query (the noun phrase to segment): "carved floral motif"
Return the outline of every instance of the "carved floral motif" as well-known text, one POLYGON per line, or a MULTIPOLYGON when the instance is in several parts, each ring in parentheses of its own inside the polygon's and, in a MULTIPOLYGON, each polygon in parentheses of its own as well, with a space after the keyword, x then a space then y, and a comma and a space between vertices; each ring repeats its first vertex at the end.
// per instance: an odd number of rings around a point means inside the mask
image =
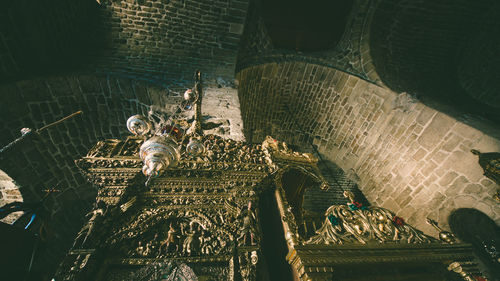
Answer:
POLYGON ((325 216, 325 220, 321 228, 317 230, 317 234, 309 239, 305 244, 336 244, 355 243, 366 244, 372 242, 386 243, 386 242, 409 243, 435 243, 439 241, 424 234, 420 231, 405 223, 401 218, 396 216, 389 210, 379 207, 375 207, 353 208, 348 205, 333 205, 327 209, 325 216))

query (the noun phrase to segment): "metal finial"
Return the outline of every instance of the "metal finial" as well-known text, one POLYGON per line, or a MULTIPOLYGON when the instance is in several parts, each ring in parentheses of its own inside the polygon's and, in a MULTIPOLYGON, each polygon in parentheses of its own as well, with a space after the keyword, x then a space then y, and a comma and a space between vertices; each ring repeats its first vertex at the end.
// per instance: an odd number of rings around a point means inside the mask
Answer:
POLYGON ((426 221, 427 223, 431 225, 437 230, 439 231, 439 239, 444 242, 450 244, 454 244, 456 241, 456 237, 450 232, 443 230, 438 224, 435 220, 433 220, 428 217, 427 216, 426 221))

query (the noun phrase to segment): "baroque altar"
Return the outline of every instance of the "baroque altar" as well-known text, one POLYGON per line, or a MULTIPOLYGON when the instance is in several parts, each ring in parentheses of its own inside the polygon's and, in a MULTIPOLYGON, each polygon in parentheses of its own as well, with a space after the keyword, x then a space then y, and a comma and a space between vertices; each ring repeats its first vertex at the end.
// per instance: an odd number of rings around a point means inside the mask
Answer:
POLYGON ((183 128, 173 121, 155 132, 146 117, 134 116, 129 119, 128 128, 134 135, 122 140, 111 139, 98 142, 82 159, 75 160, 87 180, 99 188, 95 205, 56 274, 55 280, 277 280, 275 276, 289 276, 287 280, 473 280, 474 276, 479 276, 470 245, 457 243, 452 234, 442 230, 434 223, 440 233, 438 239, 426 235, 407 224, 389 210, 358 203, 351 192, 344 191, 348 204, 336 202, 322 213, 308 212, 302 204, 305 189, 324 190, 334 188, 322 174, 318 166, 318 160, 313 154, 294 152, 283 142, 267 137, 262 144, 250 144, 203 133, 201 113, 202 88, 201 76, 197 71, 194 88, 186 91, 184 98, 193 105, 195 112, 190 128, 183 128), (278 227, 271 232, 282 241, 287 253, 281 257, 288 266, 289 275, 269 274, 274 270, 264 236, 266 225, 263 221, 274 213, 279 220, 278 227), (298 173, 310 183, 306 186, 292 187, 284 178, 291 173, 298 173), (276 209, 262 207, 263 194, 271 194, 276 209))

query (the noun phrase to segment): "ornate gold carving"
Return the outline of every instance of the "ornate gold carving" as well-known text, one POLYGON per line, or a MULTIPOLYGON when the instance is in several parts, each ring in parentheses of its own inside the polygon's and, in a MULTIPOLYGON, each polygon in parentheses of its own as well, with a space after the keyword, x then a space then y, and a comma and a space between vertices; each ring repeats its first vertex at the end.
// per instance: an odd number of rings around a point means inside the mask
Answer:
POLYGON ((292 150, 288 148, 288 145, 284 142, 279 141, 267 135, 262 145, 262 149, 268 153, 275 160, 294 162, 304 163, 311 164, 316 164, 319 160, 310 153, 300 153, 292 150))
POLYGON ((333 205, 327 209, 325 214, 326 218, 322 226, 317 232, 317 234, 309 239, 305 244, 333 244, 356 243, 367 244, 365 243, 376 242, 384 243, 388 242, 409 243, 430 243, 437 242, 437 240, 424 234, 420 231, 403 222, 397 222, 398 218, 390 211, 386 209, 378 207, 370 207, 354 210, 346 205, 333 205))
POLYGON ((470 151, 474 154, 479 156, 479 163, 482 168, 483 168, 484 174, 487 177, 491 179, 500 185, 500 153, 498 152, 481 153, 480 151, 473 149, 470 151))
POLYGON ((93 210, 86 215, 89 219, 82 229, 80 230, 75 239, 73 244, 72 249, 75 249, 79 247, 83 247, 85 244, 94 233, 96 225, 102 222, 105 211, 105 205, 98 201, 95 205, 93 210))
POLYGON ((115 152, 116 151, 118 146, 121 142, 120 140, 110 139, 109 140, 99 141, 87 154, 88 157, 111 157, 114 151, 115 152))
MULTIPOLYGON (((388 210, 375 207, 353 209, 349 206, 333 206, 328 209, 323 225, 312 238, 305 242, 299 233, 296 219, 289 203, 281 179, 283 174, 293 169, 307 174, 323 188, 329 187, 317 167, 317 159, 310 154, 302 154, 291 151, 286 144, 268 137, 262 145, 251 145, 210 135, 195 135, 196 139, 206 150, 199 153, 190 153, 188 139, 178 140, 179 161, 175 167, 162 168, 162 173, 147 189, 142 186, 145 177, 141 174, 142 161, 139 157, 139 147, 145 142, 143 137, 132 136, 123 141, 113 140, 97 144, 85 158, 75 161, 89 181, 98 186, 98 201, 105 202, 108 206, 96 208, 89 214, 90 220, 82 230, 60 273, 70 280, 76 276, 92 281, 96 274, 88 264, 120 265, 124 268, 156 266, 159 262, 176 261, 187 263, 196 273, 209 272, 206 276, 217 276, 215 280, 256 280, 261 250, 261 229, 258 205, 259 193, 273 187, 273 180, 276 187, 275 193, 289 251, 287 259, 297 270, 300 280, 329 280, 332 276, 334 263, 359 263, 364 258, 369 262, 391 262, 412 261, 413 257, 402 257, 389 248, 381 248, 371 257, 360 257, 364 250, 358 244, 381 245, 400 245, 410 243, 430 243, 425 245, 440 247, 436 240, 425 235, 401 221, 388 210), (340 252, 331 252, 336 248, 352 245, 359 248, 344 249, 340 252), (71 271, 72 264, 83 265, 83 269, 71 271), (89 262, 81 262, 90 254, 89 262), (330 215, 338 217, 335 224, 330 215), (338 244, 335 248, 328 244, 338 244)), ((442 256, 450 260, 462 258, 459 254, 450 259, 450 252, 442 256)), ((351 194, 347 193, 352 205, 355 201, 351 194)), ((110 268, 110 274, 123 270, 110 268)), ((124 280, 113 276, 110 280, 124 280)), ((448 247, 457 247, 460 245, 444 245, 448 247)), ((126 271, 122 271, 123 276, 127 276, 126 271)))
POLYGON ((439 227, 437 222, 427 217, 426 222, 431 225, 439 231, 439 239, 443 242, 447 243, 452 244, 456 243, 456 239, 454 235, 451 233, 447 231, 446 231, 439 227))
POLYGON ((237 239, 238 243, 238 246, 257 245, 258 238, 260 237, 256 222, 257 220, 254 210, 252 210, 252 204, 250 201, 247 208, 241 212, 239 212, 238 218, 241 218, 241 225, 238 231, 238 235, 237 239))
POLYGON ((476 278, 474 278, 468 271, 463 268, 466 267, 470 267, 471 262, 459 262, 455 261, 455 262, 450 263, 447 268, 450 271, 452 271, 456 273, 461 276, 462 279, 466 281, 472 281, 485 280, 485 281, 488 279, 478 276, 482 279, 476 278))

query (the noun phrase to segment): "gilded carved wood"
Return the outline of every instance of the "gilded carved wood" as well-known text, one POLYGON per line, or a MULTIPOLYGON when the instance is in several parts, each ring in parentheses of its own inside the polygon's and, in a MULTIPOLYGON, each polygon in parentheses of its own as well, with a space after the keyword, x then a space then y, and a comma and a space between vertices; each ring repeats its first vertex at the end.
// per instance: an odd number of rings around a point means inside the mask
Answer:
POLYGON ((332 206, 326 210, 322 224, 311 237, 300 232, 298 227, 307 217, 297 218, 286 196, 287 188, 281 180, 285 173, 296 169, 311 177, 317 186, 309 188, 328 189, 329 185, 319 171, 314 155, 293 152, 285 144, 269 137, 260 145, 252 145, 208 135, 197 139, 206 149, 203 153, 195 155, 188 153, 187 141, 180 144, 180 157, 175 166, 162 169, 159 176, 153 179, 148 186, 144 186, 145 176, 140 172, 143 164, 138 154, 145 137, 132 136, 124 140, 108 140, 97 143, 86 156, 76 161, 83 174, 98 188, 97 203, 89 213, 87 222, 79 233, 72 248, 58 270, 57 280, 137 280, 139 275, 146 276, 146 280, 162 280, 153 276, 172 276, 173 272, 185 272, 186 276, 193 273, 198 280, 262 280, 266 275, 263 261, 261 211, 258 207, 261 192, 270 189, 274 190, 288 251, 287 260, 300 280, 331 280, 336 272, 341 272, 343 267, 376 264, 404 263, 408 264, 425 262, 442 264, 444 269, 452 261, 467 261, 472 259, 469 245, 445 243, 426 235, 407 224, 389 210, 373 206, 365 207, 356 202, 351 193, 346 193, 351 203, 332 206))

